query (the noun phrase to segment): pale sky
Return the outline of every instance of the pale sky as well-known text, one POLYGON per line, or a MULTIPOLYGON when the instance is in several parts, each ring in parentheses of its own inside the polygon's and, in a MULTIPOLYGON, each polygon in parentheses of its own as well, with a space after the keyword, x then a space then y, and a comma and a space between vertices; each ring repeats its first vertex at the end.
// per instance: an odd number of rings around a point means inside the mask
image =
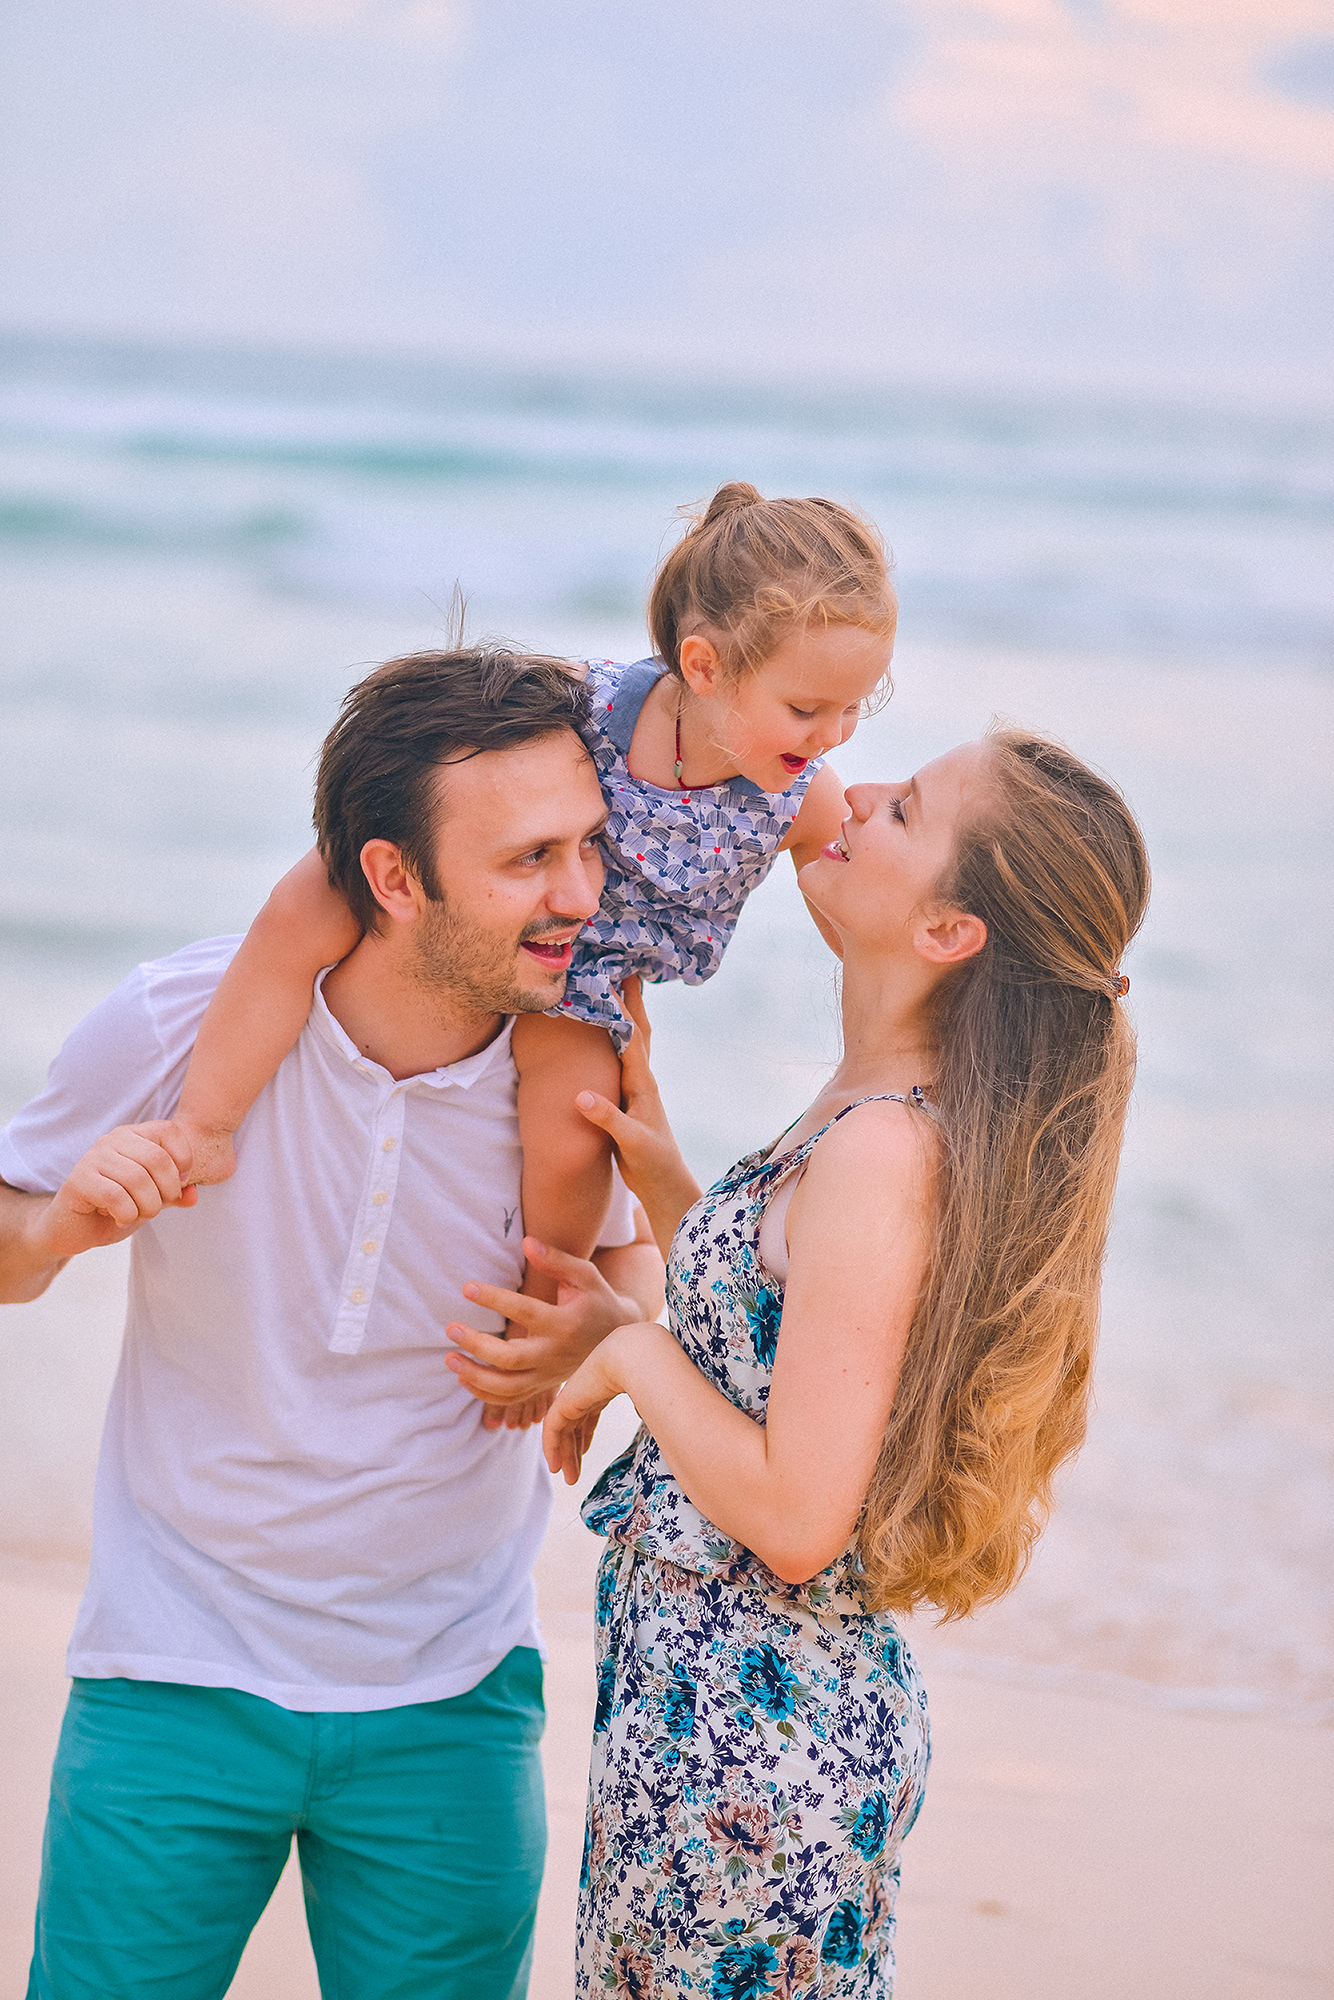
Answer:
POLYGON ((653 0, 67 0, 5 0, 0 323, 18 328, 323 343, 899 374, 1137 375, 1311 385, 1330 369, 1334 310, 1334 0, 653 0))

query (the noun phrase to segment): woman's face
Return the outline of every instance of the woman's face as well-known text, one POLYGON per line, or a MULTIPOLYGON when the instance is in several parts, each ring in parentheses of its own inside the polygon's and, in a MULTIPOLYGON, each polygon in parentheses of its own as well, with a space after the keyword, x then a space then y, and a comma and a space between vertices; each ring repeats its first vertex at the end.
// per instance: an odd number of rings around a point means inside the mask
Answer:
POLYGON ((802 893, 843 934, 845 941, 898 948, 909 945, 918 922, 935 901, 937 887, 951 866, 960 829, 985 803, 992 753, 984 741, 959 746, 925 766, 908 782, 851 785, 845 794, 848 810, 839 838, 799 872, 802 893))

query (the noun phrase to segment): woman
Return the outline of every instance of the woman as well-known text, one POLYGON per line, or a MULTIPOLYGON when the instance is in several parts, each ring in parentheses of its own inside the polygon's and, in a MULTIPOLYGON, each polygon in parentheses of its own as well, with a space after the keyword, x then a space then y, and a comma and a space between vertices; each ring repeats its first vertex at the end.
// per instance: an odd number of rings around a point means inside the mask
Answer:
POLYGON ((928 1755, 925 1693, 891 1615, 927 1600, 953 1618, 1005 1593, 1020 1575, 1049 1504, 1052 1474, 1083 1436, 1101 1267, 1134 1056, 1119 958, 1145 913, 1149 868, 1136 824, 1119 793, 1057 744, 1001 732, 928 765, 910 784, 851 787, 842 836, 801 872, 802 892, 842 943, 844 1055, 836 1074, 794 1128, 700 1197, 672 1142, 641 1050, 626 1069, 628 1114, 586 1095, 580 1108, 610 1132, 668 1259, 671 1326, 628 1325, 607 1338, 561 1391, 544 1428, 548 1462, 574 1480, 599 1410, 625 1390, 644 1426, 585 1502, 584 1520, 609 1539, 598 1581, 598 1697, 578 1946, 578 1992, 758 2000, 760 1995, 885 1996, 892 1990, 897 1851, 919 1808, 928 1755))

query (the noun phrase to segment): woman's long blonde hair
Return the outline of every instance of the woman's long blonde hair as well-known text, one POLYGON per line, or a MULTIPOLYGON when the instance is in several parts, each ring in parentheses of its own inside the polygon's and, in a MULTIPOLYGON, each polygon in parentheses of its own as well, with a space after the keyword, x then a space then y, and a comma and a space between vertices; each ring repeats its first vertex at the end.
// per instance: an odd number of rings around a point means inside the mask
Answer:
POLYGON ((1117 988, 1122 952, 1142 921, 1149 893, 1149 864, 1137 822, 1119 791, 1057 743, 1014 731, 993 732, 990 804, 962 835, 940 900, 981 917, 988 929, 984 950, 947 979, 936 997, 934 1100, 941 1119, 934 1251, 914 1316, 890 1421, 859 1529, 859 1549, 873 1601, 898 1610, 929 1600, 951 1619, 1004 1594, 1020 1576, 1050 1510, 1053 1473, 1083 1440, 1098 1319, 1100 1281, 1135 1055, 1133 1033, 1117 988))

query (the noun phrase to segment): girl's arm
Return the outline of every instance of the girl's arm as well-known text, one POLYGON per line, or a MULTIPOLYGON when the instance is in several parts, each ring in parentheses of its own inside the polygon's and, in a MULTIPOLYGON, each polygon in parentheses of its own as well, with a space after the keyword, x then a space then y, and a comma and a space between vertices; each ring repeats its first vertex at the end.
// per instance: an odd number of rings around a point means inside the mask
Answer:
MULTIPOLYGON (((809 862, 817 858, 824 847, 839 836, 848 811, 842 781, 827 763, 816 774, 807 789, 797 816, 779 849, 790 852, 798 872, 809 862)), ((837 933, 808 902, 806 907, 826 943, 841 959, 842 945, 837 933)))
POLYGON ((621 1056, 621 1110, 608 1097, 582 1090, 573 1101, 584 1118, 610 1136, 624 1182, 644 1208, 662 1257, 666 1261, 679 1222, 701 1193, 677 1146, 650 1066, 651 1030, 644 1006, 640 979, 634 975, 621 988, 622 1009, 634 1023, 635 1033, 621 1056))
POLYGON ((310 1011, 314 981, 322 967, 338 962, 354 948, 363 932, 341 895, 330 887, 320 854, 313 849, 282 879, 255 920, 219 984, 202 1020, 176 1115, 194 1150, 191 1183, 224 1181, 235 1168, 231 1136, 296 1041, 310 1011))
POLYGON ((600 1345, 560 1392, 543 1428, 547 1462, 573 1483, 595 1415, 620 1390, 628 1393, 679 1483, 707 1519, 753 1552, 780 1578, 802 1583, 835 1560, 853 1533, 881 1448, 929 1248, 931 1217, 929 1140, 912 1112, 891 1104, 871 1104, 838 1123, 816 1147, 788 1213, 790 1271, 765 1426, 760 1426, 707 1382, 666 1329, 645 1323, 621 1328, 600 1345))

